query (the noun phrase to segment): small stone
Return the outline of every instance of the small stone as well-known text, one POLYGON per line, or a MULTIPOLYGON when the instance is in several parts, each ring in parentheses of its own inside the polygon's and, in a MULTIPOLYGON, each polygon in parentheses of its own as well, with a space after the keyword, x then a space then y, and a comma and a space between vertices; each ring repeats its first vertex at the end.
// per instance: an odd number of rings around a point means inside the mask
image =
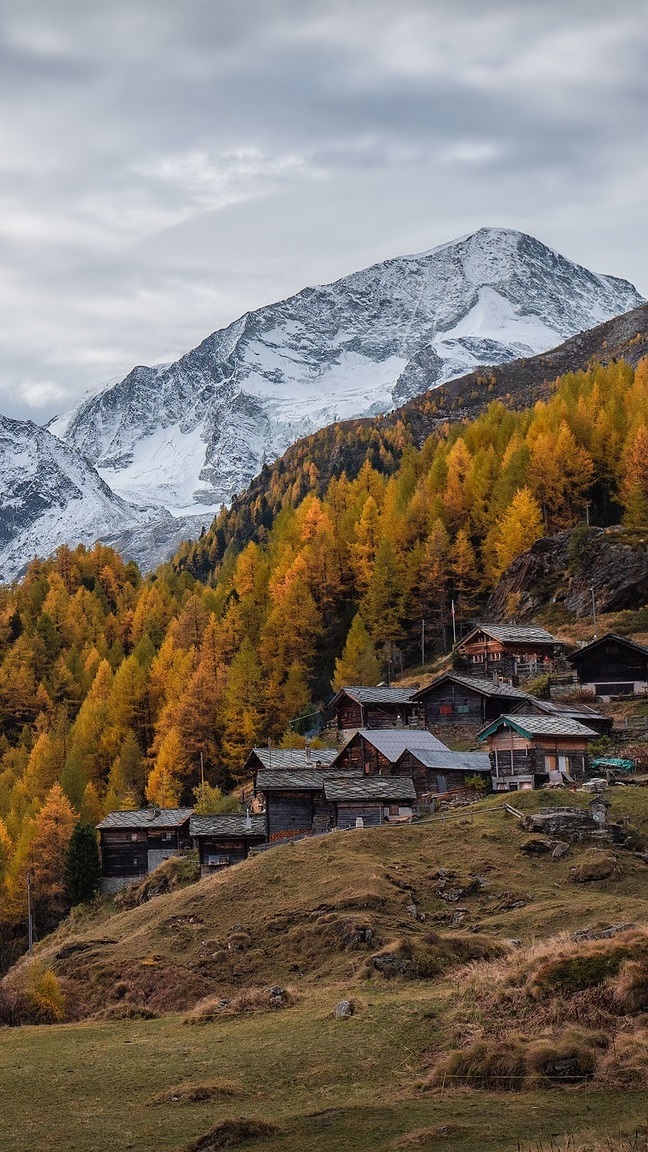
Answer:
POLYGON ((344 1019, 352 1017, 355 1013, 355 1007, 352 1001, 348 1000, 341 1000, 335 1005, 334 1014, 335 1018, 344 1019))

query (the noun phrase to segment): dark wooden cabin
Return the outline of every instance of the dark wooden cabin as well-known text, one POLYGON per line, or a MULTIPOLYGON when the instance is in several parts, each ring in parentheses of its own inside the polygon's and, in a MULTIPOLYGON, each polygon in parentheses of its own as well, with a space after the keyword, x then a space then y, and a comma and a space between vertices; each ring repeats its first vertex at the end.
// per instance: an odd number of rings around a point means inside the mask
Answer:
POLYGON ((414 814, 416 802, 416 792, 412 780, 406 776, 398 777, 364 777, 366 778, 329 779, 325 780, 325 798, 331 806, 333 827, 343 829, 356 827, 358 820, 362 820, 363 826, 369 827, 391 822, 398 823, 409 822, 414 814))
POLYGON ((528 694, 519 689, 492 679, 449 671, 415 693, 413 703, 422 709, 426 729, 442 724, 478 723, 482 724, 529 700, 528 694))
POLYGON ((358 773, 365 776, 389 775, 394 773, 396 764, 405 751, 428 750, 448 750, 445 745, 430 733, 424 730, 402 730, 360 730, 355 733, 338 754, 332 766, 340 774, 358 773))
POLYGON ((327 706, 327 712, 335 714, 338 730, 359 729, 389 729, 408 726, 414 722, 418 727, 418 715, 412 704, 415 688, 347 686, 340 689, 327 706))
POLYGON ((487 745, 492 769, 492 786, 495 791, 530 789, 547 784, 568 782, 584 779, 588 764, 588 745, 599 734, 569 717, 515 714, 502 716, 482 731, 477 737, 487 745))
POLYGON ((474 674, 489 678, 495 675, 514 684, 526 678, 550 672, 554 666, 556 656, 561 646, 561 642, 544 629, 533 626, 523 626, 480 624, 456 645, 456 651, 470 666, 474 674))
POLYGON ((193 809, 162 809, 151 807, 145 809, 111 812, 97 826, 100 836, 102 875, 105 881, 116 881, 102 885, 105 891, 115 890, 134 879, 151 871, 164 860, 180 852, 190 844, 189 823, 193 809))
POLYGON ((648 692, 648 649, 624 637, 609 633, 567 657, 574 667, 582 690, 604 699, 621 695, 635 695, 648 692))
POLYGON ((192 842, 198 850, 202 875, 207 874, 240 862, 247 858, 251 848, 266 841, 266 823, 264 815, 246 815, 234 814, 191 815, 189 830, 192 842))
POLYGON ((417 795, 420 799, 465 788, 467 779, 477 776, 490 786, 491 768, 489 755, 484 752, 458 752, 447 750, 426 750, 405 751, 397 762, 395 771, 411 776, 417 795))
POLYGON ((263 796, 265 804, 265 827, 268 840, 279 839, 292 835, 303 836, 329 831, 331 826, 331 810, 324 793, 325 782, 333 774, 314 770, 291 770, 258 771, 256 777, 256 792, 263 796))

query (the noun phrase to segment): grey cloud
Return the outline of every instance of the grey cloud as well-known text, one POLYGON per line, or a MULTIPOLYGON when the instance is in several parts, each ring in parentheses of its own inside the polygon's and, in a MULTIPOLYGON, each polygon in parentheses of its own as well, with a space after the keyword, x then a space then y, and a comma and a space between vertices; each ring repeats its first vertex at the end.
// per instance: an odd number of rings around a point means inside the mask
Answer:
POLYGON ((83 0, 6 0, 0 34, 0 95, 7 111, 0 122, 0 309, 4 320, 0 366, 0 411, 45 419, 87 389, 127 371, 135 363, 172 358, 243 311, 320 280, 330 279, 377 259, 427 247, 486 223, 522 227, 592 267, 630 277, 647 293, 642 225, 647 183, 645 105, 648 82, 648 25, 645 0, 610 5, 596 0, 502 0, 485 5, 481 0, 199 0, 113 0, 107 5, 89 5, 83 0))

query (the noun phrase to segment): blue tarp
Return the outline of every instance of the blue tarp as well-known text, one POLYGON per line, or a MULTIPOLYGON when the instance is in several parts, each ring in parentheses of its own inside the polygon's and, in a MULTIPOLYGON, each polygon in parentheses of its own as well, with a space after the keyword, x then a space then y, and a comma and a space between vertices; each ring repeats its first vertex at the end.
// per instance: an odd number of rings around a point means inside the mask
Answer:
POLYGON ((636 765, 634 760, 630 759, 616 758, 611 757, 607 758, 596 758, 591 761, 591 767, 615 768, 621 771, 630 772, 634 771, 636 765))

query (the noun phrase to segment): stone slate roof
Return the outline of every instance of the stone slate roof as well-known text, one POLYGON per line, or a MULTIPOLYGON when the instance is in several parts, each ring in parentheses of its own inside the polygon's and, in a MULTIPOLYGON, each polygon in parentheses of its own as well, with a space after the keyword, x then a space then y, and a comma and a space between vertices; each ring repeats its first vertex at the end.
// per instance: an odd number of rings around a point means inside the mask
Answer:
POLYGON ((193 809, 188 808, 174 809, 160 809, 151 807, 137 810, 111 812, 97 825, 97 829, 166 829, 178 827, 185 823, 193 815, 193 809))
POLYGON ((510 685, 502 683, 497 684, 489 678, 466 675, 452 671, 444 673, 425 687, 418 690, 413 697, 414 700, 421 700, 425 698, 426 694, 439 685, 449 680, 484 696, 491 697, 504 697, 519 700, 534 699, 523 691, 510 685))
MULTIPOLYGON (((358 736, 364 739, 394 764, 404 751, 415 751, 419 749, 426 749, 448 750, 446 746, 429 732, 425 730, 397 729, 358 729, 352 739, 358 736)), ((344 752, 344 747, 339 755, 344 752)))
MULTIPOLYGON (((256 785, 257 791, 264 792, 289 790, 306 791, 323 791, 325 782, 336 777, 340 778, 341 773, 320 772, 315 770, 309 771, 278 770, 274 771, 260 770, 257 775, 256 785)), ((348 778, 350 773, 346 772, 343 778, 348 778)))
POLYGON ((333 706, 344 693, 357 703, 362 704, 392 704, 396 705, 409 703, 416 692, 414 687, 406 688, 379 686, 374 687, 358 686, 345 686, 338 691, 331 701, 329 707, 333 706))
POLYGON ((192 815, 190 822, 190 833, 191 837, 212 836, 265 837, 265 817, 261 815, 250 815, 249 820, 250 826, 246 826, 247 817, 242 814, 230 813, 227 814, 192 815))
POLYGON ((553 646, 561 645, 561 641, 544 629, 534 626, 528 626, 480 624, 467 636, 460 641, 458 646, 464 646, 477 632, 483 632, 490 637, 503 643, 518 644, 528 643, 553 646))
POLYGON ((304 748, 292 749, 270 748, 266 747, 253 748, 247 758, 246 764, 254 754, 261 761, 263 768, 271 771, 276 770, 289 770, 316 769, 317 761, 324 768, 328 768, 338 754, 337 749, 311 749, 308 757, 304 748))
POLYGON ((511 727, 520 734, 529 738, 546 735, 551 736, 570 736, 588 738, 598 738, 598 733, 568 716, 529 715, 517 714, 515 715, 503 715, 479 733, 477 738, 481 740, 504 725, 511 727))
POLYGON ((443 771, 488 772, 490 775, 491 767, 488 754, 480 752, 446 751, 424 750, 417 750, 412 753, 419 762, 426 767, 443 771))
POLYGON ((534 706, 540 711, 550 715, 568 716, 587 725, 588 721, 609 719, 604 715, 588 705, 578 704, 578 705, 541 700, 534 697, 529 697, 533 702, 534 706))
POLYGON ((394 776, 385 777, 375 776, 341 779, 327 779, 325 783, 325 798, 330 801, 377 800, 398 800, 403 799, 416 800, 416 791, 411 778, 394 776))

